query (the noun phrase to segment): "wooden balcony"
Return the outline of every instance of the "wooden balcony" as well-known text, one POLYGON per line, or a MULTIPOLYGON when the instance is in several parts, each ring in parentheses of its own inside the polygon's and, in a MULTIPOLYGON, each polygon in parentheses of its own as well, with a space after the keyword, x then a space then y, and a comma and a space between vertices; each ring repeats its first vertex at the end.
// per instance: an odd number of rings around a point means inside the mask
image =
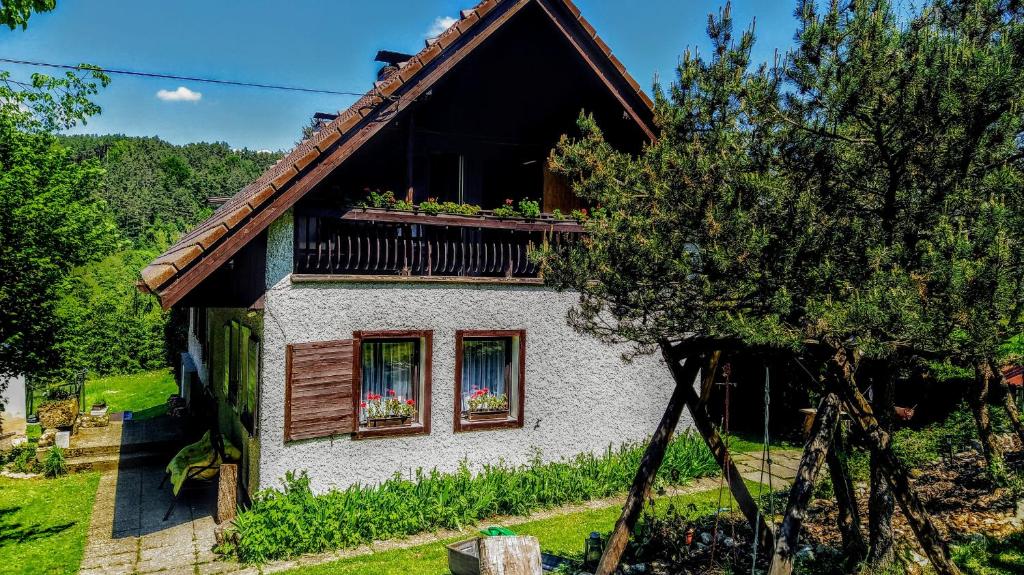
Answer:
POLYGON ((530 255, 542 245, 561 245, 571 241, 584 230, 577 222, 542 217, 537 219, 501 219, 485 213, 475 216, 442 214, 434 215, 390 210, 354 208, 340 213, 298 211, 295 221, 294 274, 301 276, 392 276, 396 278, 451 278, 540 279, 540 267, 530 255))

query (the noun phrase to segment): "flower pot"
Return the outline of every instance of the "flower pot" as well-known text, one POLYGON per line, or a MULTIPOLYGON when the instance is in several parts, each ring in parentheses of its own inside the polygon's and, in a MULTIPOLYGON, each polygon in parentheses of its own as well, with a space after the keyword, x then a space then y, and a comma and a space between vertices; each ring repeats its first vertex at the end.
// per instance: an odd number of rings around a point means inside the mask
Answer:
POLYGON ((367 421, 367 427, 373 428, 394 427, 409 425, 411 419, 407 416, 393 416, 395 417, 377 418, 369 418, 367 421))
POLYGON ((471 421, 487 421, 508 419, 509 415, 509 409, 504 409, 502 410, 486 410, 470 411, 467 418, 471 421))

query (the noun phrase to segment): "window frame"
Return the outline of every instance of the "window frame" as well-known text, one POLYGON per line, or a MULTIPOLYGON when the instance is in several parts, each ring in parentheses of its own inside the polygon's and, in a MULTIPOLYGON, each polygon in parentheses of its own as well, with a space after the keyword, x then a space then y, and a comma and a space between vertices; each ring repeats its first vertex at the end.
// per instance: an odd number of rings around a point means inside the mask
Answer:
POLYGON ((356 421, 356 431, 353 435, 353 439, 421 435, 429 435, 431 426, 433 330, 381 330, 373 331, 365 330, 353 332, 354 347, 353 354, 353 388, 353 410, 356 421), (360 405, 362 398, 362 344, 364 340, 402 340, 405 339, 419 339, 421 346, 419 353, 421 358, 420 391, 418 402, 418 422, 408 426, 375 428, 365 428, 359 423, 360 405))
POLYGON ((455 341, 455 387, 453 429, 454 433, 498 429, 518 429, 523 427, 524 423, 525 402, 526 330, 457 330, 455 341), (515 416, 502 420, 472 422, 464 418, 462 412, 462 387, 463 343, 466 338, 472 339, 501 338, 513 338, 513 351, 517 351, 514 338, 518 338, 518 380, 512 383, 512 389, 516 394, 516 398, 509 397, 510 407, 515 409, 515 416))

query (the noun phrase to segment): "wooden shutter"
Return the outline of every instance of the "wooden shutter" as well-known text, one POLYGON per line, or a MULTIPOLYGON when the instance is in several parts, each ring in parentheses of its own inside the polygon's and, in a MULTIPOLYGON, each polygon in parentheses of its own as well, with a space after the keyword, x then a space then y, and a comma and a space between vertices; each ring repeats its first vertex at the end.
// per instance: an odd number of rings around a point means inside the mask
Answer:
POLYGON ((343 434, 355 432, 357 427, 354 397, 354 357, 355 347, 353 339, 336 341, 293 344, 287 347, 286 358, 285 440, 290 441, 343 434))

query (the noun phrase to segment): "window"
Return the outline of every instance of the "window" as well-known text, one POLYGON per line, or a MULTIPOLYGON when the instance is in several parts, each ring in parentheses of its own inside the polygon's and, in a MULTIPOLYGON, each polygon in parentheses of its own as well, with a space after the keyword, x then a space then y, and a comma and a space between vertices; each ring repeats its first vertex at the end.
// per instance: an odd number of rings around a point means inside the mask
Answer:
POLYGON ((502 428, 518 428, 523 426, 525 379, 525 330, 509 331, 456 331, 455 431, 502 428))
POLYGON ((208 355, 207 318, 208 317, 207 308, 203 307, 193 307, 191 310, 190 325, 191 323, 191 332, 200 345, 200 360, 206 365, 208 355))
POLYGON ((358 396, 359 427, 356 438, 406 434, 429 433, 432 331, 384 331, 380 332, 356 332, 358 366, 355 378, 358 384, 358 396))
POLYGON ((226 352, 224 356, 224 370, 225 394, 238 415, 241 422, 250 435, 256 435, 256 417, 258 401, 259 375, 259 340, 253 335, 250 327, 233 320, 224 325, 224 337, 226 352))

